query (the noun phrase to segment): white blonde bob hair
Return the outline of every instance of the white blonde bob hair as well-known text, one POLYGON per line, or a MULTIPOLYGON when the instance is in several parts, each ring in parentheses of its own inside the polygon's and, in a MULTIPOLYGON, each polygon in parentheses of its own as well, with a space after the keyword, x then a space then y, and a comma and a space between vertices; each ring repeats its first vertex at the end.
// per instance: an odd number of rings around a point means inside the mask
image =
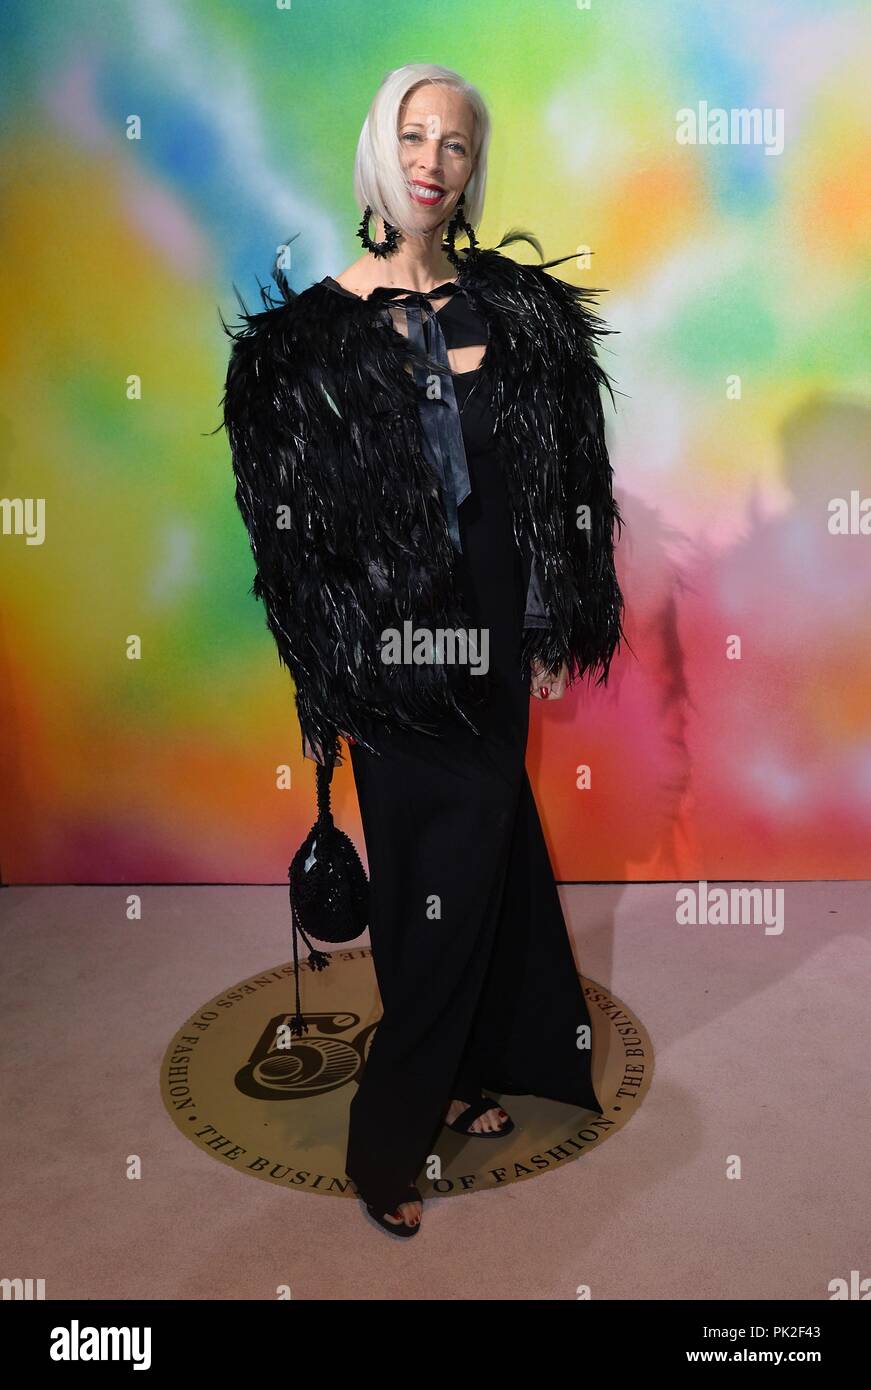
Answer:
MULTIPOLYGON (((473 170, 465 189, 464 216, 474 228, 480 221, 484 206, 491 125, 487 107, 479 91, 454 71, 438 65, 418 63, 406 65, 387 74, 377 91, 363 125, 358 143, 354 169, 354 193, 361 211, 371 206, 372 212, 407 235, 414 234, 413 229, 403 224, 408 214, 408 185, 400 163, 401 145, 398 133, 400 115, 404 101, 415 87, 425 83, 445 85, 459 92, 469 104, 474 120, 472 156, 473 170)), ((375 235, 374 225, 369 231, 375 235)))

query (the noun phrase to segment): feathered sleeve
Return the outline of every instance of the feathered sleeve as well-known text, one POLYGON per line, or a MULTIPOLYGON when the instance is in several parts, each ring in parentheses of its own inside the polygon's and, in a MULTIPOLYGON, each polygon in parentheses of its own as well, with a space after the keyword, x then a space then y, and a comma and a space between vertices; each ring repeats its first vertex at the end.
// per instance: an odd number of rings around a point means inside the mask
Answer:
MULTIPOLYGON (((331 690, 329 651, 336 651, 335 632, 330 633, 330 583, 324 571, 325 555, 336 547, 326 504, 330 466, 328 429, 324 429, 324 392, 309 380, 304 347, 292 307, 273 307, 261 313, 244 314, 241 328, 225 330, 233 340, 223 401, 223 422, 228 436, 236 485, 235 497, 247 530, 256 570, 251 592, 264 604, 267 624, 276 643, 279 659, 293 677, 300 730, 312 747, 338 758, 338 736, 331 690)), ((346 723, 340 731, 354 734, 346 723)))
POLYGON ((568 666, 570 682, 581 676, 598 674, 597 684, 606 684, 612 659, 625 637, 623 629, 624 601, 616 573, 614 547, 624 525, 613 491, 613 472, 606 442, 603 388, 614 402, 611 380, 596 356, 599 340, 612 332, 589 305, 598 291, 576 287, 548 273, 543 266, 531 269, 546 286, 556 313, 552 318, 553 362, 559 364, 551 379, 556 405, 556 433, 561 461, 559 499, 564 524, 563 539, 573 584, 561 586, 549 608, 553 621, 550 629, 526 634, 527 653, 555 672, 563 662, 568 666))

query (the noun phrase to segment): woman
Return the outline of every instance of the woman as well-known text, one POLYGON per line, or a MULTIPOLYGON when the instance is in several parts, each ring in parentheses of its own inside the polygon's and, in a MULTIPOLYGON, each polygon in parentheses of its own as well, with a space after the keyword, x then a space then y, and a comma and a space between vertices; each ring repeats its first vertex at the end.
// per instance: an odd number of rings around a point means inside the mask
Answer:
POLYGON ((525 765, 530 698, 557 700, 577 677, 599 669, 602 684, 621 639, 623 602, 613 565, 613 527, 622 523, 612 492, 599 387, 611 384, 595 358, 595 338, 606 330, 584 304, 591 294, 476 243, 473 228, 483 208, 490 126, 484 100, 463 78, 445 68, 412 64, 388 75, 373 102, 360 137, 354 176, 365 252, 353 265, 296 295, 276 268, 280 303, 263 290, 264 312, 248 315, 234 337, 224 405, 241 508, 258 568, 253 588, 294 682, 305 755, 335 762, 341 736, 348 738, 369 862, 371 944, 383 1011, 350 1112, 346 1171, 380 1227, 404 1238, 418 1232, 423 1201, 414 1183, 443 1125, 491 1143, 514 1129, 508 1113, 485 1091, 538 1095, 600 1112, 582 1031, 589 1021, 525 765), (454 246, 460 231, 470 239, 465 253, 454 246))

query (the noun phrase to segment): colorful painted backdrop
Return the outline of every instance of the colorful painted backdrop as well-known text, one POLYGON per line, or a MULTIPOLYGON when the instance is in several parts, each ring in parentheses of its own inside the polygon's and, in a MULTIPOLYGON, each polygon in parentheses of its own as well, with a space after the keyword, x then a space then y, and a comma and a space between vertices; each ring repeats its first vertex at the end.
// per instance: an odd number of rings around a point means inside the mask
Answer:
MULTIPOLYGON (((630 640, 605 691, 579 687, 557 706, 533 702, 529 765, 559 879, 868 877, 871 836, 871 607, 868 340, 869 149, 867 20, 859 3, 694 0, 441 0, 433 5, 347 0, 125 0, 40 6, 11 1, 3 9, 2 413, 3 581, 0 671, 3 729, 3 882, 283 881, 288 860, 313 817, 313 765, 301 759, 291 688, 250 588, 254 569, 233 491, 219 408, 228 347, 218 316, 235 317, 234 283, 252 305, 279 243, 297 232, 292 280, 297 289, 346 267, 360 251, 350 175, 360 123, 383 73, 412 60, 440 62, 469 76, 489 99, 495 128, 483 245, 516 224, 537 232, 549 257, 591 246, 593 263, 561 266, 565 278, 606 289, 601 310, 617 333, 604 360, 621 394, 608 426, 619 499, 628 525, 618 554, 630 640), (287 762, 292 786, 278 787, 276 769, 287 762)), ((349 764, 336 774, 336 815, 364 848, 349 764)))

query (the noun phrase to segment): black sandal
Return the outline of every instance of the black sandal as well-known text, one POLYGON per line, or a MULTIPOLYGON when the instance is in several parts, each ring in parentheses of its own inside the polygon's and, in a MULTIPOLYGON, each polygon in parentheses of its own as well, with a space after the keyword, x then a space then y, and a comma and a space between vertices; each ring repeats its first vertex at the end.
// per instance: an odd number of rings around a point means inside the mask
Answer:
MULTIPOLYGON (((401 1238, 411 1237, 419 1233, 421 1221, 410 1227, 404 1219, 398 1222, 391 1222, 386 1219, 387 1213, 379 1213, 378 1208, 370 1204, 366 1204, 366 1210, 370 1217, 384 1230, 389 1234, 401 1238)), ((421 1195, 416 1187, 410 1186, 405 1194, 395 1205, 396 1210, 405 1202, 422 1202, 421 1195)))
POLYGON ((446 1126, 457 1133, 466 1135, 473 1138, 495 1139, 504 1137, 513 1131, 515 1127, 514 1123, 509 1117, 498 1130, 490 1131, 471 1131, 470 1126, 481 1116, 491 1109, 504 1109, 498 1102, 489 1097, 482 1095, 478 1100, 469 1104, 467 1109, 451 1122, 445 1121, 446 1126))

